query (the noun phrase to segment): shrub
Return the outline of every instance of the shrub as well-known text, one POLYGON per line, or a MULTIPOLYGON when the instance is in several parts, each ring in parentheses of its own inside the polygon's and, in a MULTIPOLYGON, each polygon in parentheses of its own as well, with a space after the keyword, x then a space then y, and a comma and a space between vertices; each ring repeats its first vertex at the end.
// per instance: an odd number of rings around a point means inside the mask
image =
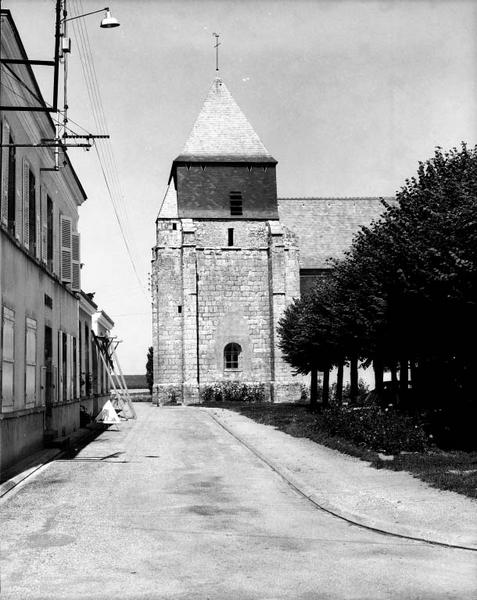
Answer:
POLYGON ((422 452, 428 447, 428 437, 424 431, 422 424, 418 418, 405 415, 393 410, 370 406, 371 407, 355 408, 333 407, 324 411, 321 417, 321 422, 323 426, 331 435, 345 438, 360 446, 385 453, 396 454, 402 451, 422 452))
POLYGON ((203 387, 200 392, 200 398, 202 403, 208 404, 212 403, 231 402, 259 403, 265 401, 265 384, 250 384, 234 381, 228 381, 203 387))

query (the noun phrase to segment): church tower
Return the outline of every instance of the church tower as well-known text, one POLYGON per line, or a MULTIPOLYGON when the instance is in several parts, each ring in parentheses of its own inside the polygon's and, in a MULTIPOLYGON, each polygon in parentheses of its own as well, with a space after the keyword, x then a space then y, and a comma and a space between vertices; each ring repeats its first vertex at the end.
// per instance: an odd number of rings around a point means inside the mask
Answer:
POLYGON ((167 191, 156 222, 156 245, 153 249, 152 274, 153 299, 154 395, 157 402, 175 401, 186 403, 200 402, 200 390, 215 383, 234 380, 246 383, 264 383, 268 400, 277 402, 298 400, 300 385, 282 358, 278 345, 276 327, 286 305, 299 295, 298 251, 293 235, 281 226, 278 213, 276 181, 276 161, 268 152, 236 103, 221 78, 216 77, 182 152, 173 162, 167 191))

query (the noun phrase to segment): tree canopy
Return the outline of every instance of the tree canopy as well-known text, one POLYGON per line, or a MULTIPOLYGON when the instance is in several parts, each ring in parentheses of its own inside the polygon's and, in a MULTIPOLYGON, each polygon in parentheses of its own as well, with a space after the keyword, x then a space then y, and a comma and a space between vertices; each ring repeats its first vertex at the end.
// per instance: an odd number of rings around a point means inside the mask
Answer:
POLYGON ((446 152, 437 147, 433 158, 419 164, 417 175, 406 181, 393 203, 387 204, 383 201, 384 211, 379 219, 359 231, 344 259, 333 261, 329 280, 318 284, 310 295, 294 302, 286 311, 279 327, 281 346, 286 359, 300 372, 309 372, 313 360, 321 366, 338 364, 341 359, 357 355, 363 359, 378 358, 387 366, 405 358, 419 365, 434 364, 444 368, 449 384, 461 390, 468 389, 470 372, 477 358, 475 339, 477 330, 477 148, 470 149, 463 143, 461 148, 446 152))

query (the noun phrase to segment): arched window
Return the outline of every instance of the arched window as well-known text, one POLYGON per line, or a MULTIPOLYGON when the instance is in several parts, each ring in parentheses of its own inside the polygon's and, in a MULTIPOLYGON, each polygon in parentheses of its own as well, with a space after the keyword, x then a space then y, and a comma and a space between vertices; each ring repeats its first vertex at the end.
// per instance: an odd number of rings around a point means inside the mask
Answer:
POLYGON ((233 369, 235 370, 239 368, 239 356, 242 350, 241 345, 234 343, 230 343, 225 346, 224 351, 224 369, 233 369))

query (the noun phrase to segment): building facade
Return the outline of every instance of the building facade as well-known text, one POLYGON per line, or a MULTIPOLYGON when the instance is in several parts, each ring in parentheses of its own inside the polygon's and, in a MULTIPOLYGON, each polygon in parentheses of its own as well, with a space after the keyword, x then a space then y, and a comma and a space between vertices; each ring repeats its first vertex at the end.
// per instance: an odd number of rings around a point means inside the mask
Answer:
MULTIPOLYGON (((84 396, 93 394, 93 389, 87 393, 81 381, 81 358, 83 341, 80 337, 80 321, 92 320, 91 308, 85 300, 80 308, 80 237, 78 231, 78 208, 87 197, 66 153, 58 149, 60 169, 55 169, 55 149, 42 144, 42 140, 54 140, 55 127, 49 113, 43 111, 19 110, 25 106, 46 107, 30 65, 1 63, 1 105, 14 109, 0 112, 1 150, 0 195, 0 298, 1 313, 0 344, 0 467, 1 473, 30 453, 43 447, 44 439, 67 435, 79 427, 80 403, 84 396)), ((9 11, 1 10, 1 57, 27 59, 19 34, 9 11)))
POLYGON ((156 224, 156 244, 153 250, 152 280, 153 290, 154 395, 160 402, 175 400, 187 403, 200 401, 200 390, 215 383, 233 380, 247 383, 264 384, 267 399, 277 401, 284 399, 300 387, 281 355, 275 333, 278 322, 286 305, 299 294, 299 274, 297 250, 293 236, 283 228, 279 220, 276 184, 276 161, 267 151, 239 108, 221 79, 216 77, 182 153, 173 161, 168 192, 162 204, 156 224))
POLYGON ((153 395, 157 402, 178 401, 187 403, 200 401, 200 392, 204 387, 229 380, 265 384, 267 398, 274 402, 299 400, 303 378, 295 376, 283 359, 278 344, 276 329, 285 307, 307 290, 330 269, 329 259, 342 256, 360 227, 368 224, 383 211, 380 198, 277 198, 276 179, 276 161, 268 152, 236 104, 222 80, 216 77, 182 153, 173 161, 168 190, 161 205, 156 223, 156 240, 152 260, 154 376, 153 395))

